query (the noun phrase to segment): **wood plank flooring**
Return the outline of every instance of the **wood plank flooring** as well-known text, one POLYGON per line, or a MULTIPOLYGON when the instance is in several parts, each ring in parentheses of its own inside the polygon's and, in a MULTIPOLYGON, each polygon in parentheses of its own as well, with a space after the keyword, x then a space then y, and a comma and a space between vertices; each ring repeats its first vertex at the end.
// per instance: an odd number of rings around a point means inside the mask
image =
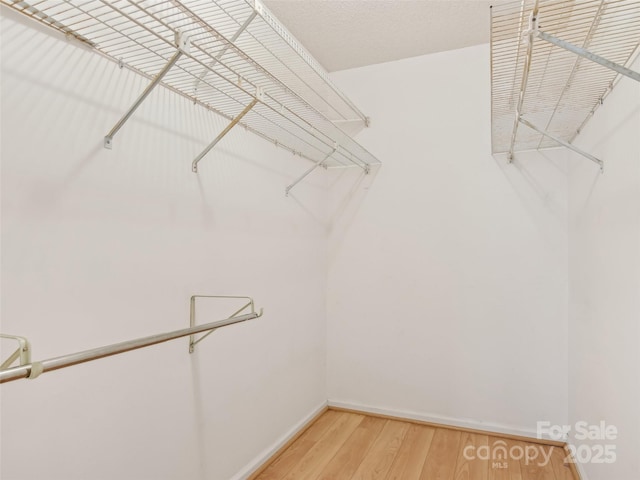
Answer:
POLYGON ((251 478, 257 480, 547 480, 578 480, 564 461, 565 454, 562 448, 525 442, 501 437, 419 424, 349 412, 328 410, 283 451, 263 470, 251 478))

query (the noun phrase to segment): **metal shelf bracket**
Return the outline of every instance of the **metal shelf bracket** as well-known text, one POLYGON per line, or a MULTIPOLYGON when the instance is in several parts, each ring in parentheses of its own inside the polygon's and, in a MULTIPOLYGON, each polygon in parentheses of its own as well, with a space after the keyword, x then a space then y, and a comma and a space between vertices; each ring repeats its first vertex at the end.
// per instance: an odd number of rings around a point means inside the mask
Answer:
MULTIPOLYGON (((202 82, 209 72, 220 60, 229 49, 237 40, 242 33, 247 29, 250 24, 258 14, 258 7, 257 4, 253 11, 245 21, 238 29, 235 33, 220 51, 202 72, 197 79, 194 88, 194 97, 197 96, 197 91, 200 83, 202 82)), ((239 84, 241 83, 239 77, 239 84)))
POLYGON ((251 102, 244 108, 240 114, 236 116, 222 132, 192 161, 192 170, 194 173, 198 173, 198 164, 207 153, 238 123, 258 102, 264 100, 264 94, 262 89, 259 86, 256 90, 255 96, 251 102))
POLYGON ((603 161, 584 151, 580 149, 574 145, 563 140, 539 128, 528 121, 520 117, 518 121, 526 126, 551 139, 569 149, 581 155, 599 165, 601 173, 603 173, 604 169, 603 161))
POLYGON ((610 61, 583 48, 577 46, 541 31, 536 29, 535 35, 539 38, 545 41, 562 48, 588 60, 599 64, 616 72, 640 82, 640 74, 616 63, 610 61))
MULTIPOLYGON (((254 301, 251 297, 241 296, 226 296, 204 295, 193 295, 190 300, 190 328, 196 327, 196 299, 199 298, 234 299, 243 299, 248 301, 243 306, 226 319, 229 320, 236 318, 246 310, 249 309, 249 314, 254 315, 254 318, 258 318, 263 315, 263 311, 262 307, 256 315, 254 301)), ((193 353, 195 349, 195 345, 199 343, 216 330, 215 328, 210 330, 197 339, 195 334, 189 336, 189 353, 193 353)))
POLYGON ((337 142, 332 150, 332 151, 323 158, 319 160, 311 167, 296 180, 291 184, 285 188, 285 196, 289 196, 290 190, 294 187, 318 167, 323 166, 324 162, 329 158, 336 152, 338 147, 337 142))
POLYGON ((19 347, 0 365, 0 371, 9 368, 15 361, 19 359, 19 365, 22 366, 31 363, 31 349, 29 341, 24 337, 4 334, 0 334, 0 337, 6 339, 15 340, 19 343, 19 347))
POLYGON ((114 126, 104 138, 104 147, 108 149, 112 149, 113 142, 113 138, 116 134, 124 125, 155 87, 160 83, 163 78, 177 62, 183 54, 190 54, 190 40, 188 36, 179 30, 175 35, 175 42, 178 49, 168 62, 145 89, 129 109, 114 126))

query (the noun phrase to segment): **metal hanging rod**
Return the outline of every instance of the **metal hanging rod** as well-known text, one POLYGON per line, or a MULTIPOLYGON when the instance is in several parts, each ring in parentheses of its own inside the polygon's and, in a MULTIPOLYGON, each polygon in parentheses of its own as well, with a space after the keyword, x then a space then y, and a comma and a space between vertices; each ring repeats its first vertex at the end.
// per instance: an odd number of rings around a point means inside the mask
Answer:
POLYGON ((0 371, 0 383, 26 378, 36 379, 40 374, 103 358, 158 344, 179 338, 213 330, 230 325, 243 322, 257 318, 262 315, 262 310, 259 314, 255 312, 201 325, 136 339, 58 357, 11 368, 0 371))

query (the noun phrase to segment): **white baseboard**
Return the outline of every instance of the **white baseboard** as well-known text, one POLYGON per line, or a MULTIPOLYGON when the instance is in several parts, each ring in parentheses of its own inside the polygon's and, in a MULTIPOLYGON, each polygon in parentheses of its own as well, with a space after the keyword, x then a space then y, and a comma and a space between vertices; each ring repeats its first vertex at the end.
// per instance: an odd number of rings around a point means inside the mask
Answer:
POLYGON ((323 410, 327 407, 327 402, 324 401, 301 420, 271 446, 264 450, 258 455, 244 468, 229 480, 246 480, 255 471, 267 461, 280 449, 288 442, 307 424, 323 410))
MULTIPOLYGON (((513 435, 537 439, 538 437, 535 430, 494 423, 477 421, 469 419, 450 417, 436 414, 424 413, 380 407, 374 407, 366 405, 336 400, 328 400, 329 407, 341 408, 360 411, 368 413, 403 418, 407 419, 456 427, 485 431, 498 434, 502 434, 513 435)), ((543 438, 547 440, 551 440, 551 438, 543 438)))
MULTIPOLYGON (((328 406, 363 412, 443 425, 485 431, 498 434, 514 435, 537 439, 536 430, 516 427, 500 424, 446 416, 436 414, 420 413, 411 411, 372 406, 335 400, 330 400, 321 403, 282 436, 271 446, 260 453, 244 468, 228 480, 246 480, 261 466, 266 462, 288 442, 306 425, 324 409, 328 406)), ((582 480, 587 480, 582 464, 576 464, 582 480)))
POLYGON ((576 462, 575 465, 581 480, 588 480, 588 477, 584 468, 584 466, 582 463, 578 462, 576 462))

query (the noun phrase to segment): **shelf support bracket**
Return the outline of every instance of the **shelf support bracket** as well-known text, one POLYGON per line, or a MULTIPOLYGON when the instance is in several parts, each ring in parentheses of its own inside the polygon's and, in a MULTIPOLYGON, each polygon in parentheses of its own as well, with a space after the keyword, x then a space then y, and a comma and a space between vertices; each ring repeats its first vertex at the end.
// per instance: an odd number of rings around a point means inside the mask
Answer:
POLYGON ((0 370, 4 370, 10 367, 15 361, 19 359, 19 365, 22 366, 31 363, 31 349, 29 341, 25 337, 5 334, 0 334, 0 337, 3 338, 17 341, 19 345, 18 349, 13 352, 0 366, 0 370))
POLYGON ((602 173, 604 166, 603 161, 584 151, 573 145, 539 128, 528 121, 520 117, 519 122, 541 134, 549 138, 571 150, 581 155, 599 165, 602 173))
POLYGON ((257 104, 259 100, 262 100, 263 96, 262 90, 258 87, 255 98, 244 108, 242 112, 233 119, 230 123, 192 162, 192 170, 194 173, 198 173, 198 164, 202 159, 235 125, 257 104))
POLYGON ((257 15, 259 13, 255 8, 250 15, 234 34, 229 41, 220 51, 210 63, 209 62, 208 68, 203 69, 202 73, 198 77, 194 86, 194 89, 196 93, 200 83, 202 82, 209 72, 220 60, 228 50, 236 41, 239 37, 248 27, 257 15))
POLYGON ((184 53, 189 53, 190 42, 189 37, 178 31, 175 39, 178 50, 158 74, 154 78, 129 109, 114 126, 104 138, 104 147, 108 149, 112 149, 113 138, 133 114, 155 87, 160 83, 162 79, 177 62, 184 53))
MULTIPOLYGON (((260 313, 256 314, 255 309, 254 301, 251 297, 239 296, 223 296, 201 295, 193 295, 190 300, 190 328, 194 328, 196 325, 196 298, 203 298, 228 299, 244 299, 248 302, 226 319, 230 320, 237 317, 246 309, 250 309, 250 314, 257 315, 254 317, 259 319, 263 314, 263 309, 260 309, 260 313)), ((199 343, 216 330, 215 328, 208 331, 197 340, 195 334, 189 336, 189 353, 194 353, 195 345, 199 343)))
POLYGON ((640 73, 636 72, 618 64, 610 61, 587 50, 548 34, 540 30, 536 30, 535 35, 541 39, 571 52, 579 56, 599 64, 616 72, 640 82, 640 73))
POLYGON ((325 156, 325 157, 318 161, 297 179, 293 183, 286 187, 285 191, 285 195, 288 197, 290 190, 294 187, 312 172, 317 168, 323 164, 329 157, 335 153, 338 147, 336 143, 331 152, 325 156))

